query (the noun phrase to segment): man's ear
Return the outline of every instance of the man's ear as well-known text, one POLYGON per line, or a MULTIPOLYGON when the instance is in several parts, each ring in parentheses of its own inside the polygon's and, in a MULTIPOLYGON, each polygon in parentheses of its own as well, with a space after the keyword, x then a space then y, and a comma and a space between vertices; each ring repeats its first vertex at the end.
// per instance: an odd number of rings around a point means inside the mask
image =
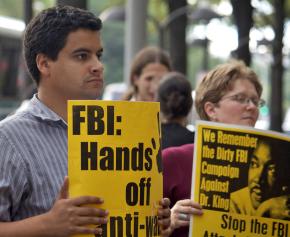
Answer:
POLYGON ((49 59, 46 55, 42 54, 38 54, 36 57, 36 62, 38 69, 42 75, 46 76, 49 75, 50 71, 49 68, 50 70, 49 64, 50 60, 49 59))
POLYGON ((215 104, 211 102, 206 102, 204 105, 204 110, 208 117, 209 117, 210 121, 216 121, 217 117, 216 114, 216 104, 215 104))

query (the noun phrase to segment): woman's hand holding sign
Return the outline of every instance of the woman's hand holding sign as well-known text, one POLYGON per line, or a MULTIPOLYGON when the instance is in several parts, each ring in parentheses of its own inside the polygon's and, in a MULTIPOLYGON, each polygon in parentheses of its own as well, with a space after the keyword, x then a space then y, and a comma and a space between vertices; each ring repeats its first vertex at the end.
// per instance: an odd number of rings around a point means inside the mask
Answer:
POLYGON ((190 199, 185 199, 177 202, 176 203, 171 210, 172 214, 171 215, 171 224, 173 229, 175 229, 184 226, 188 226, 190 222, 190 216, 193 215, 201 215, 203 214, 201 205, 196 202, 195 202, 190 199))

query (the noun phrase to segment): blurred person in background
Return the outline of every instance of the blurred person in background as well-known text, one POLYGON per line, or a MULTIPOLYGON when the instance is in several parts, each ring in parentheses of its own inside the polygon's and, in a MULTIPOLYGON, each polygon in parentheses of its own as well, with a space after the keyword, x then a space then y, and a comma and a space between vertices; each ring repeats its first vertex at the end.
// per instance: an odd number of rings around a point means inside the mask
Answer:
POLYGON ((192 107, 193 102, 191 84, 182 73, 174 72, 170 72, 163 77, 158 87, 157 94, 157 99, 160 103, 161 117, 162 145, 162 149, 169 147, 182 145, 194 142, 194 132, 192 132, 186 128, 188 121, 187 117, 192 107))
MULTIPOLYGON (((239 125, 254 126, 259 114, 259 109, 265 102, 260 98, 262 93, 262 86, 255 72, 240 62, 233 61, 228 63, 222 64, 218 66, 205 75, 198 86, 196 90, 195 106, 200 118, 204 120, 239 125)), ((202 210, 200 205, 190 199, 191 191, 192 170, 194 147, 194 143, 175 147, 171 147, 162 151, 162 157, 164 173, 164 197, 170 198, 171 202, 171 229, 173 237, 187 237, 189 229, 190 215, 202 215, 202 210)))
POLYGON ((131 69, 130 74, 130 80, 131 86, 128 90, 122 97, 123 100, 142 101, 154 101, 156 97, 156 91, 160 80, 166 73, 170 72, 172 68, 171 64, 170 59, 167 53, 161 49, 152 46, 148 46, 139 51, 132 61, 131 69))

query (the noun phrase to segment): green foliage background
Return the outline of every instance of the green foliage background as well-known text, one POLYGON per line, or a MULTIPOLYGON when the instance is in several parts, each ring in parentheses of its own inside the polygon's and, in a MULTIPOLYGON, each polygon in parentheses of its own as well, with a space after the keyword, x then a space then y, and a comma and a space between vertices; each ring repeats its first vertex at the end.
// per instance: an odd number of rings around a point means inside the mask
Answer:
MULTIPOLYGON (((105 22, 103 26, 102 38, 104 47, 104 51, 103 62, 105 66, 105 75, 106 83, 119 82, 123 81, 124 49, 124 22, 105 22)), ((188 71, 187 75, 193 87, 196 85, 196 81, 202 66, 203 51, 200 47, 188 46, 188 71)), ((24 1, 14 0, 0 0, 0 15, 8 16, 20 19, 23 19, 24 1)), ((167 4, 167 0, 148 0, 148 14, 154 17, 157 21, 162 22, 166 17, 168 13, 167 4)), ((121 5, 125 4, 126 0, 88 0, 88 8, 98 16, 103 10, 112 6, 121 5)), ((262 65, 254 59, 252 65, 262 80, 264 88, 264 97, 269 98, 269 86, 270 65, 262 65)), ((283 103, 284 109, 290 107, 290 72, 286 67, 284 77, 284 98, 283 103)), ((153 23, 148 20, 148 44, 154 45, 158 45, 158 34, 156 28, 153 23)), ((49 7, 55 5, 56 0, 34 0, 34 15, 43 8, 49 7)), ((260 16, 255 13, 255 26, 264 26, 271 23, 271 16, 260 16)), ((211 68, 224 60, 221 59, 210 57, 209 64, 209 68, 211 68)), ((290 0, 285 0, 286 6, 286 15, 289 19, 290 13, 290 0)), ((212 4, 220 2, 222 0, 209 0, 208 2, 212 4)), ((262 1, 267 1, 272 5, 274 0, 259 0, 262 1)), ((199 3, 201 1, 196 0, 195 3, 199 3)))

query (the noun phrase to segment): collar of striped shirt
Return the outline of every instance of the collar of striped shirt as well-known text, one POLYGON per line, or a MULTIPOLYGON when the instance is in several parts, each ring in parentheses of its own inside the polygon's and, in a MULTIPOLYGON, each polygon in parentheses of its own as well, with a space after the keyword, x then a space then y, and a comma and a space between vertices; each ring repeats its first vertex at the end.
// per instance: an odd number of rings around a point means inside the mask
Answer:
POLYGON ((54 121, 60 121, 67 125, 67 124, 61 117, 48 107, 44 104, 38 99, 37 94, 34 94, 33 98, 29 101, 30 105, 28 105, 27 110, 33 115, 43 120, 54 121))

